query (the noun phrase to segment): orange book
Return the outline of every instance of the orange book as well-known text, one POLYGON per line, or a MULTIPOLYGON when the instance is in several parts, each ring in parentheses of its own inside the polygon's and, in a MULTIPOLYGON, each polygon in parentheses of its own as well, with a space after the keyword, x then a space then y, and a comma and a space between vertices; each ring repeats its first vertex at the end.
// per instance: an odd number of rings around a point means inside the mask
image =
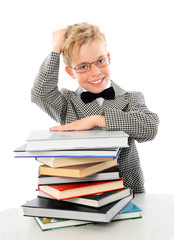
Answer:
POLYGON ((69 166, 54 168, 44 165, 39 166, 39 174, 41 175, 58 176, 65 177, 82 178, 86 177, 112 167, 117 165, 117 159, 112 159, 114 160, 111 160, 99 163, 92 163, 80 165, 69 166))
POLYGON ((116 190, 125 188, 123 181, 126 179, 121 178, 120 180, 112 181, 97 182, 83 183, 66 184, 54 185, 48 185, 38 186, 38 189, 43 192, 54 198, 58 200, 62 200, 66 199, 79 197, 89 195, 116 190))

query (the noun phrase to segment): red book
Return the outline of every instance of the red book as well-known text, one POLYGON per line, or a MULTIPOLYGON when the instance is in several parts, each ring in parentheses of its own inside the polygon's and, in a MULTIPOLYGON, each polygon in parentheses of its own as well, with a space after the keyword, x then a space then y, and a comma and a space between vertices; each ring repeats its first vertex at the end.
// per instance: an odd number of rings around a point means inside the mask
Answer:
POLYGON ((38 186, 38 189, 43 192, 54 198, 58 200, 62 200, 66 199, 79 197, 89 195, 116 190, 125 188, 123 182, 126 179, 121 178, 120 180, 110 181, 99 182, 79 183, 68 184, 50 185, 38 186))

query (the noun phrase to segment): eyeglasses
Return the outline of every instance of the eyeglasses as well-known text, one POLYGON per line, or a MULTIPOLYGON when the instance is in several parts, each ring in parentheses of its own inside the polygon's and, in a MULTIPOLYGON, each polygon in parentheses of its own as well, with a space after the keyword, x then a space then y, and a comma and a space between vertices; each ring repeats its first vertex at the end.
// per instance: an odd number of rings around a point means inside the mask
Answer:
POLYGON ((80 64, 73 68, 76 72, 77 73, 83 73, 89 71, 90 71, 92 63, 93 64, 95 64, 98 68, 102 68, 109 65, 110 63, 111 58, 109 57, 102 57, 104 58, 99 58, 99 59, 91 63, 88 63, 80 64))

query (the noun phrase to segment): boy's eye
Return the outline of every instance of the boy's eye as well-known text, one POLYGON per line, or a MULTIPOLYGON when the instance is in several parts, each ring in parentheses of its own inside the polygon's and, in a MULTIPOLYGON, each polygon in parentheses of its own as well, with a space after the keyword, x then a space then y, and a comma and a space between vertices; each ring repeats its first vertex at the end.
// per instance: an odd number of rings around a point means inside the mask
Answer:
POLYGON ((88 65, 86 64, 82 65, 80 65, 76 67, 76 70, 79 71, 84 71, 88 70, 88 65))
POLYGON ((106 59, 104 58, 100 59, 96 62, 99 64, 101 64, 105 63, 106 59))
POLYGON ((83 70, 87 69, 88 66, 86 65, 81 65, 83 66, 79 66, 79 69, 83 70))
POLYGON ((90 68, 90 64, 83 64, 76 66, 75 70, 76 68, 76 72, 85 72, 89 70, 90 68))

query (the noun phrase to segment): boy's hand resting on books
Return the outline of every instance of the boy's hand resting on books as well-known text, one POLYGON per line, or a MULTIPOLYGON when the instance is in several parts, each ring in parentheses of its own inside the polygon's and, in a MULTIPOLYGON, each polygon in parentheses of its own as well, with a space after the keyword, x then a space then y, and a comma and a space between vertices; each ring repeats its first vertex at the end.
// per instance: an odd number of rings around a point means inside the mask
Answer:
POLYGON ((98 126, 99 127, 105 128, 105 117, 100 115, 92 115, 79 120, 73 122, 68 124, 59 126, 52 127, 48 130, 53 131, 73 131, 88 130, 98 126))

